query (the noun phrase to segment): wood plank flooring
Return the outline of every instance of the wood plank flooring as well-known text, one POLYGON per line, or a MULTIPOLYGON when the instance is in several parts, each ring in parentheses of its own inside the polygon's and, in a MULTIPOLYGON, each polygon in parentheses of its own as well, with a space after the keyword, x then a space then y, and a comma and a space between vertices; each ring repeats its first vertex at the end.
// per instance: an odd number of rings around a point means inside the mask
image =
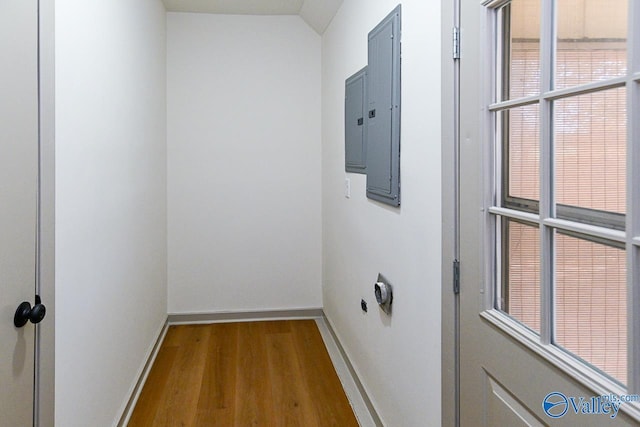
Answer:
POLYGON ((355 416, 339 381, 314 320, 296 320, 171 326, 168 331, 130 420, 128 426, 218 426, 231 427, 262 426, 341 427, 358 426, 355 416))

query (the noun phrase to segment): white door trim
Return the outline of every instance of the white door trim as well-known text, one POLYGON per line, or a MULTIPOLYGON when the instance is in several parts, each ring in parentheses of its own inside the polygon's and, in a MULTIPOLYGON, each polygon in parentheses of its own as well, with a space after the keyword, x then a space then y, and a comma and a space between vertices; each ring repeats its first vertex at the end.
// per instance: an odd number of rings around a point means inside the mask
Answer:
POLYGON ((55 113, 54 95, 55 91, 54 32, 54 0, 39 0, 39 72, 40 84, 39 88, 40 138, 40 212, 39 293, 47 309, 46 318, 39 324, 37 333, 36 374, 34 412, 34 426, 40 427, 54 426, 55 378, 55 206, 55 113))
POLYGON ((459 255, 458 234, 456 230, 458 226, 457 207, 458 203, 457 190, 457 149, 459 145, 457 127, 457 119, 458 97, 456 88, 460 61, 454 60, 453 31, 454 26, 458 26, 459 0, 441 0, 441 125, 442 139, 441 143, 442 189, 442 247, 441 328, 442 356, 441 361, 441 425, 448 427, 459 426, 459 358, 458 354, 459 344, 458 338, 459 322, 459 296, 453 292, 453 262, 459 255))

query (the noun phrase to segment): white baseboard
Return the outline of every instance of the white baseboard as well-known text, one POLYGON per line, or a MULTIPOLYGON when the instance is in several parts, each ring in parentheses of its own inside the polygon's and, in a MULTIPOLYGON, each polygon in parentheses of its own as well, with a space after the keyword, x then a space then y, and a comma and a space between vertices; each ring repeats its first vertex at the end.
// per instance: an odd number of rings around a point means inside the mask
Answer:
POLYGON ((323 314, 322 318, 316 320, 325 344, 344 389, 351 403, 359 423, 361 427, 385 427, 368 395, 338 338, 328 318, 323 314))
POLYGON ((138 379, 129 394, 129 398, 121 412, 122 415, 117 423, 117 427, 124 427, 128 424, 138 399, 151 369, 154 363, 168 328, 168 318, 164 322, 161 326, 156 339, 147 354, 146 361, 138 375, 138 379))
POLYGON ((234 322, 269 320, 311 319, 321 318, 324 311, 320 308, 302 308, 300 309, 285 309, 254 311, 235 311, 213 312, 175 313, 169 313, 168 318, 169 325, 188 324, 202 324, 211 323, 234 322))

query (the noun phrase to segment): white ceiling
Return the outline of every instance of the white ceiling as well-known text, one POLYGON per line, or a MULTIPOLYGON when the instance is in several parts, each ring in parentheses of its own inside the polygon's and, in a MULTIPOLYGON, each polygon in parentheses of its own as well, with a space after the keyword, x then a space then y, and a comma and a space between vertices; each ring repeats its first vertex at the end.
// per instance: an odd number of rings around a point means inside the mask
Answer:
POLYGON ((167 11, 184 12, 191 12, 221 14, 277 15, 298 15, 319 34, 322 34, 336 13, 343 0, 163 0, 167 11))

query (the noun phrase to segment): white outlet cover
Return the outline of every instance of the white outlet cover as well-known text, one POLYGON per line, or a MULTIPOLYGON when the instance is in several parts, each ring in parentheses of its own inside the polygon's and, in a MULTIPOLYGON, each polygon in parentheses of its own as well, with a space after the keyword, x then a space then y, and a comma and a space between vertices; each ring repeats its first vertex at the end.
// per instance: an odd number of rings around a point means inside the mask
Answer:
POLYGON ((345 178, 345 196, 346 198, 350 198, 351 189, 350 180, 349 178, 345 178))

